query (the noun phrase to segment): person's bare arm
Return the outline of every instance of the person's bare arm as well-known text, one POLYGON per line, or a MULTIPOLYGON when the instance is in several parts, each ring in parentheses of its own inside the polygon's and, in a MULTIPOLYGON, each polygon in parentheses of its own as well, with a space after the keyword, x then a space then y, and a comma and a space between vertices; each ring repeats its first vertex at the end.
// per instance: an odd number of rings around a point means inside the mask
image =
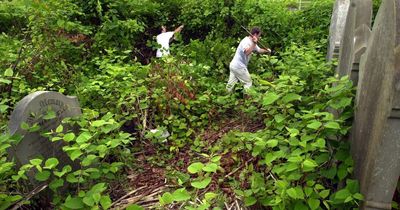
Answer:
POLYGON ((249 47, 244 50, 246 51, 244 51, 246 55, 250 55, 256 47, 256 43, 258 42, 258 38, 254 36, 251 36, 251 38, 253 42, 249 47))
POLYGON ((174 30, 174 33, 178 33, 179 32, 183 29, 184 25, 182 25, 180 26, 174 30))
POLYGON ((265 53, 271 53, 271 49, 270 48, 264 49, 261 48, 258 52, 262 54, 265 53))

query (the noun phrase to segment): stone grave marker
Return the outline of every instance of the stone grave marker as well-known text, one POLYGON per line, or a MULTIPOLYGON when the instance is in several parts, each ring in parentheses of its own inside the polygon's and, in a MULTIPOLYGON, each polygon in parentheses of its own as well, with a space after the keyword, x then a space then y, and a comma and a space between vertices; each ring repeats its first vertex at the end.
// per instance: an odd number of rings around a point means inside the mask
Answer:
POLYGON ((355 173, 360 182, 360 189, 365 198, 362 209, 391 209, 391 203, 400 173, 400 104, 398 98, 400 98, 399 49, 395 49, 398 37, 399 18, 398 17, 400 13, 399 0, 384 0, 382 3, 376 18, 372 32, 367 45, 365 53, 361 56, 360 67, 360 75, 358 83, 356 108, 351 137, 352 151, 356 165, 355 169, 355 173))
POLYGON ((348 9, 350 4, 350 0, 336 0, 333 11, 331 19, 331 22, 329 32, 329 44, 328 49, 327 58, 329 61, 333 59, 338 57, 339 53, 340 42, 342 38, 347 15, 348 13, 348 9))
MULTIPOLYGON (((22 140, 16 145, 13 145, 9 150, 10 157, 14 159, 19 167, 20 166, 29 163, 29 160, 39 157, 47 158, 56 157, 59 161, 59 168, 67 164, 72 164, 72 162, 68 156, 62 150, 63 141, 52 142, 39 133, 44 132, 57 128, 63 118, 81 115, 81 110, 78 101, 76 97, 65 96, 57 92, 43 91, 38 91, 27 96, 18 102, 14 110, 11 115, 9 123, 10 135, 18 134, 24 136, 22 140), (31 126, 36 123, 40 126, 40 130, 36 132, 28 132, 20 127, 23 122, 24 122, 31 126), (50 110, 55 112, 56 117, 52 119, 46 120, 42 118, 50 110)), ((34 178, 35 171, 31 170, 28 174, 29 178, 34 186, 36 184, 34 178)))

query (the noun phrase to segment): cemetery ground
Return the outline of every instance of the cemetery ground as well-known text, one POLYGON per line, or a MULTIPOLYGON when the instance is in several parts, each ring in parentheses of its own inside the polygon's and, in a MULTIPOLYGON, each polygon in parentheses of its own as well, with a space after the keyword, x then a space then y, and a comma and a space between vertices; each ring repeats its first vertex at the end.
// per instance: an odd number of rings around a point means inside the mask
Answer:
MULTIPOLYGON (((0 4, 0 175, 0 209, 236 209, 346 209, 363 208, 362 204, 397 208, 397 192, 392 203, 384 193, 378 203, 365 187, 374 176, 363 176, 360 189, 357 172, 361 164, 368 164, 368 172, 377 170, 370 158, 352 158, 350 146, 365 134, 350 135, 353 124, 366 128, 376 138, 367 138, 371 145, 380 145, 378 139, 396 139, 391 137, 380 138, 381 133, 369 127, 369 116, 377 116, 384 126, 394 118, 380 117, 372 104, 380 103, 387 110, 396 110, 388 100, 372 101, 376 95, 393 96, 396 92, 389 88, 396 80, 386 78, 388 86, 381 82, 377 68, 386 64, 385 74, 394 76, 396 51, 385 51, 384 55, 393 59, 377 59, 376 64, 367 65, 375 54, 369 46, 379 46, 383 51, 397 46, 396 22, 398 1, 352 1, 354 7, 344 11, 346 1, 319 0, 300 7, 296 1, 285 0, 271 1, 223 1, 205 0, 200 4, 195 0, 87 1, 28 1, 12 0, 0 4), (253 55, 249 67, 254 87, 244 94, 239 84, 231 95, 225 91, 229 63, 240 40, 247 35, 240 26, 259 26, 264 32, 262 42, 274 50, 274 55, 253 55), (162 25, 172 28, 181 24, 186 26, 171 44, 171 56, 160 59, 153 59, 156 46, 153 39, 162 25), (367 19, 375 16, 380 6, 381 10, 376 20, 379 24, 375 28, 367 19), (342 47, 348 40, 356 40, 354 47, 342 47), (362 100, 366 108, 361 110, 353 109, 362 100), (358 63, 360 72, 355 78, 353 69, 358 63), (385 32, 386 39, 373 38, 385 32), (367 85, 369 80, 374 81, 375 86, 367 85), (356 85, 367 87, 359 90, 356 85)), ((361 150, 371 152, 370 145, 364 145, 361 150)))

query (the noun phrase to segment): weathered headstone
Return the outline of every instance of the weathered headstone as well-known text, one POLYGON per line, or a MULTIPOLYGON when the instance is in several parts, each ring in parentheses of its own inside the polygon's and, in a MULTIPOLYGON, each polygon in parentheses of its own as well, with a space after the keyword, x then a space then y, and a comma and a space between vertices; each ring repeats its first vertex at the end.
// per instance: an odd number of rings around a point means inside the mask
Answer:
POLYGON ((366 50, 366 44, 368 40, 370 34, 369 30, 371 22, 372 12, 372 0, 351 0, 350 6, 348 12, 344 32, 342 39, 340 48, 339 63, 337 70, 340 77, 348 75, 351 79, 357 78, 357 74, 354 74, 354 72, 358 72, 358 68, 360 57, 366 50))
MULTIPOLYGON (((18 134, 25 136, 18 144, 11 147, 9 151, 11 157, 15 159, 16 163, 20 166, 29 163, 29 160, 39 157, 47 158, 56 157, 59 161, 61 166, 72 163, 68 156, 62 151, 62 141, 52 142, 45 137, 39 134, 57 128, 63 118, 81 115, 81 110, 77 98, 73 97, 65 96, 57 92, 40 91, 31 94, 23 98, 16 106, 10 117, 9 127, 11 135, 18 134), (40 130, 36 132, 28 132, 20 127, 22 123, 26 123, 31 126, 36 123, 40 126, 40 130), (42 118, 50 110, 56 114, 55 118, 49 119, 47 120, 42 118)), ((34 183, 33 177, 35 172, 30 171, 28 175, 31 181, 34 183)))
POLYGON ((357 99, 357 105, 355 113, 355 119, 353 125, 351 142, 353 155, 356 165, 355 170, 357 178, 360 180, 360 186, 361 192, 365 197, 362 209, 391 209, 391 203, 400 173, 400 104, 398 99, 400 96, 399 55, 399 49, 395 53, 396 39, 398 39, 398 22, 400 11, 399 0, 384 0, 382 3, 375 21, 373 29, 367 45, 365 53, 361 56, 360 67, 360 76, 358 84, 357 99))
POLYGON ((350 3, 350 0, 336 0, 333 11, 331 19, 330 29, 329 36, 329 43, 327 56, 327 60, 331 60, 338 57, 339 53, 340 42, 342 38, 347 15, 350 3))
POLYGON ((349 7, 347 16, 344 30, 344 34, 343 34, 340 47, 339 62, 336 73, 339 74, 340 77, 348 75, 349 70, 350 70, 353 57, 354 41, 355 17, 356 19, 356 0, 352 0, 349 7))

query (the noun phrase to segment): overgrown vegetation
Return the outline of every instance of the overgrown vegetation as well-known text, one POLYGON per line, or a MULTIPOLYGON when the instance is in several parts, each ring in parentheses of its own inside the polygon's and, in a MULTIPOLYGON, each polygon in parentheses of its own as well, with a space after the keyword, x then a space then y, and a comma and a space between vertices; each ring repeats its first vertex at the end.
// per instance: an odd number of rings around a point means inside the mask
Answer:
MULTIPOLYGON (((334 78, 331 64, 325 61, 328 29, 333 2, 329 0, 320 0, 303 10, 292 10, 297 1, 282 0, 270 1, 249 0, 204 1, 200 4, 194 0, 74 1, 57 0, 39 1, 10 0, 0 3, 0 113, 1 123, 0 150, 0 210, 22 205, 31 208, 45 207, 52 209, 107 209, 113 207, 135 209, 148 208, 171 209, 221 209, 236 205, 259 208, 286 209, 355 209, 362 197, 358 192, 358 183, 351 179, 353 164, 346 142, 337 141, 350 130, 347 121, 352 115, 352 85, 347 78, 334 78), (65 165, 60 171, 57 166, 63 164, 56 158, 44 159, 36 158, 20 168, 7 158, 7 149, 21 140, 21 136, 11 136, 7 134, 8 117, 16 103, 28 94, 39 90, 50 90, 78 97, 83 111, 82 116, 66 120, 53 131, 42 133, 52 141, 63 141, 65 145, 63 149, 76 165, 65 165), (274 50, 274 54, 253 57, 249 67, 255 85, 245 101, 240 86, 229 96, 225 91, 229 62, 240 39, 246 35, 241 26, 259 25, 264 31, 262 41, 274 50), (150 57, 155 53, 154 37, 164 23, 171 28, 185 23, 183 32, 172 45, 172 56, 157 60, 150 57), (31 197, 27 172, 34 168, 39 172, 35 175, 36 182, 48 184, 42 193, 31 197), (125 203, 119 198, 134 189, 143 194, 125 203), (51 199, 42 199, 51 193, 51 199), (150 198, 145 203, 142 198, 150 198)), ((26 131, 41 131, 38 125, 22 124, 26 131)), ((54 118, 54 113, 49 112, 45 119, 54 118)))

